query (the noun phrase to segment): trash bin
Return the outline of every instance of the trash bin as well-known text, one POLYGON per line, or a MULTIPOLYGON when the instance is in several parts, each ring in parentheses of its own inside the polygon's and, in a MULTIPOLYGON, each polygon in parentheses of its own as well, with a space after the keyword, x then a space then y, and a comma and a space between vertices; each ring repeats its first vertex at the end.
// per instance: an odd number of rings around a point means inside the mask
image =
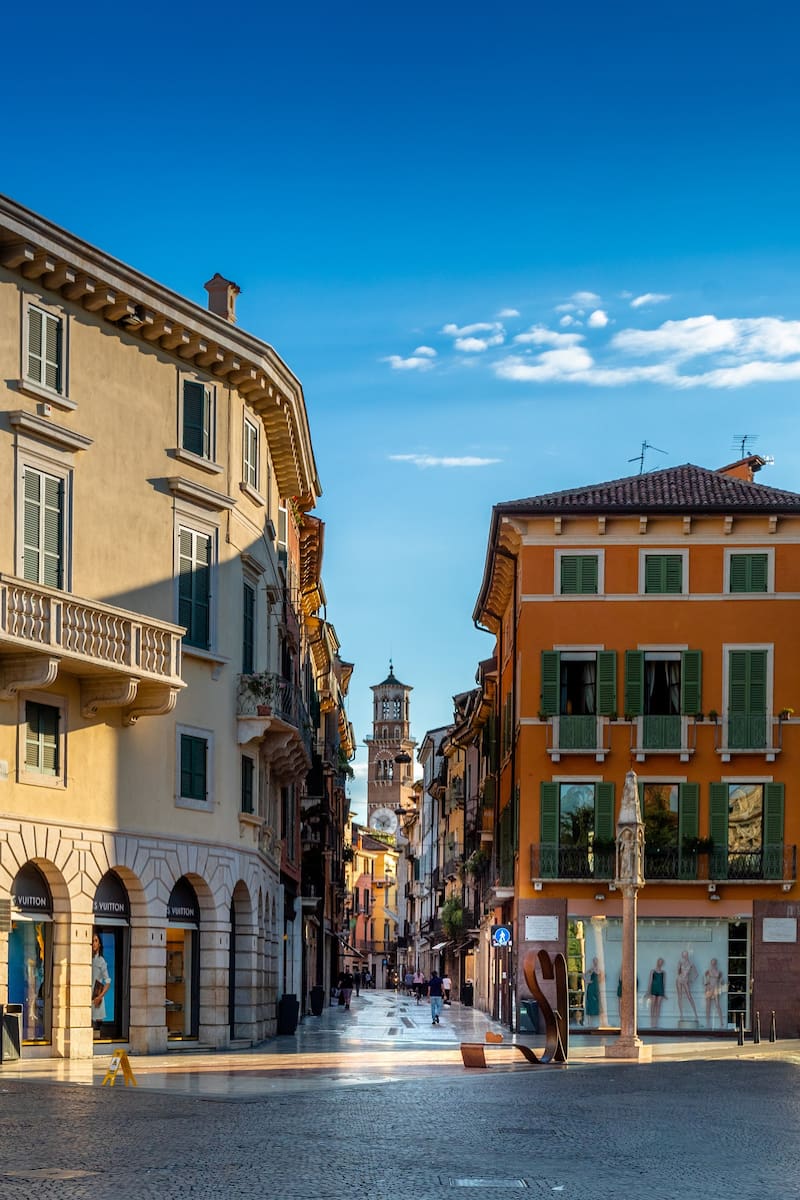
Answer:
POLYGON ((15 1061, 20 1058, 21 1036, 22 1004, 8 1004, 0 1007, 0 1064, 4 1061, 15 1061))
POLYGON ((461 985, 460 996, 461 1003, 465 1006, 473 1006, 474 1002, 474 984, 470 981, 466 981, 461 985))
POLYGON ((527 999, 520 1002, 519 1012, 518 1031, 522 1033, 539 1033, 539 1007, 538 1002, 532 999, 527 999))
POLYGON ((317 1016, 321 1016, 324 1008, 325 998, 325 989, 320 985, 314 985, 310 991, 310 1003, 312 1015, 317 1016))
POLYGON ((299 1016, 299 1000, 295 994, 284 994, 278 1002, 277 1007, 277 1035, 292 1035, 296 1032, 299 1016))

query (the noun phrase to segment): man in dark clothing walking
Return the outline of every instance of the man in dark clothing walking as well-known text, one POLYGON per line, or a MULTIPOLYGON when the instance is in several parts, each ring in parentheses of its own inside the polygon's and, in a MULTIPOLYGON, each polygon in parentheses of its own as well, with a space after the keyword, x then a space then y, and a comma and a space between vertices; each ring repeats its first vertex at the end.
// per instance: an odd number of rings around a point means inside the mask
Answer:
POLYGON ((443 995, 442 982, 435 969, 431 975, 428 984, 428 994, 431 1006, 432 1025, 439 1025, 440 1021, 440 1015, 443 1003, 443 995))

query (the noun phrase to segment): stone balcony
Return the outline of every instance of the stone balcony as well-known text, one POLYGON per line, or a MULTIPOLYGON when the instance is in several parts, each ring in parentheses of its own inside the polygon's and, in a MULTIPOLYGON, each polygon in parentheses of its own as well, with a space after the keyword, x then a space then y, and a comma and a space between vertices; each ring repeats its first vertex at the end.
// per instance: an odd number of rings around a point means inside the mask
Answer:
POLYGON ((179 690, 185 686, 180 676, 182 628, 136 613, 0 573, 0 699, 12 699, 21 689, 48 688, 61 676, 77 677, 80 687, 82 716, 90 720, 106 709, 121 709, 123 725, 133 725, 141 716, 166 714, 174 708, 179 690))
POLYGON ((283 677, 273 673, 239 675, 237 689, 237 741, 242 746, 256 741, 261 743, 268 755, 272 774, 277 781, 288 783, 300 781, 311 768, 313 739, 310 720, 299 689, 283 677))

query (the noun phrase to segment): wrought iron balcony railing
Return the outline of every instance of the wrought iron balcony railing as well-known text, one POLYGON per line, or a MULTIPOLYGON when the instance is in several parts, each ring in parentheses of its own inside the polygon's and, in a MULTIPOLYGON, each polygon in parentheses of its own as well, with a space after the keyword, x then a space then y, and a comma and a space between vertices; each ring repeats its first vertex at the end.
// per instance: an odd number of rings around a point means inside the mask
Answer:
MULTIPOLYGON (((707 854, 683 851, 677 848, 645 849, 645 880, 725 880, 729 881, 770 880, 795 881, 797 877, 797 849, 795 845, 778 844, 765 846, 761 850, 744 852, 713 850, 707 854)), ((614 849, 533 844, 531 848, 531 879, 610 880, 614 878, 616 865, 614 849)))

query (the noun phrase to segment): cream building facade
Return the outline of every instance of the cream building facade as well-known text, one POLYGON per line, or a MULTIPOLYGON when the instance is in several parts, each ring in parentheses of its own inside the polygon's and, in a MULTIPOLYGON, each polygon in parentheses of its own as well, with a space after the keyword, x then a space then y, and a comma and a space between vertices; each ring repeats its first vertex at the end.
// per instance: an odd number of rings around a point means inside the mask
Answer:
POLYGON ((135 1052, 158 1052, 183 1039, 216 1047, 260 1040, 275 1032, 280 999, 302 991, 300 806, 314 751, 312 711, 318 702, 307 622, 321 593, 313 555, 304 557, 303 521, 320 492, 301 385, 271 347, 234 326, 235 285, 217 276, 208 282, 209 310, 190 302, 8 199, 0 197, 0 504, 6 517, 0 525, 0 997, 18 1011, 25 1054, 89 1057, 98 1040, 126 1044, 135 1052))

